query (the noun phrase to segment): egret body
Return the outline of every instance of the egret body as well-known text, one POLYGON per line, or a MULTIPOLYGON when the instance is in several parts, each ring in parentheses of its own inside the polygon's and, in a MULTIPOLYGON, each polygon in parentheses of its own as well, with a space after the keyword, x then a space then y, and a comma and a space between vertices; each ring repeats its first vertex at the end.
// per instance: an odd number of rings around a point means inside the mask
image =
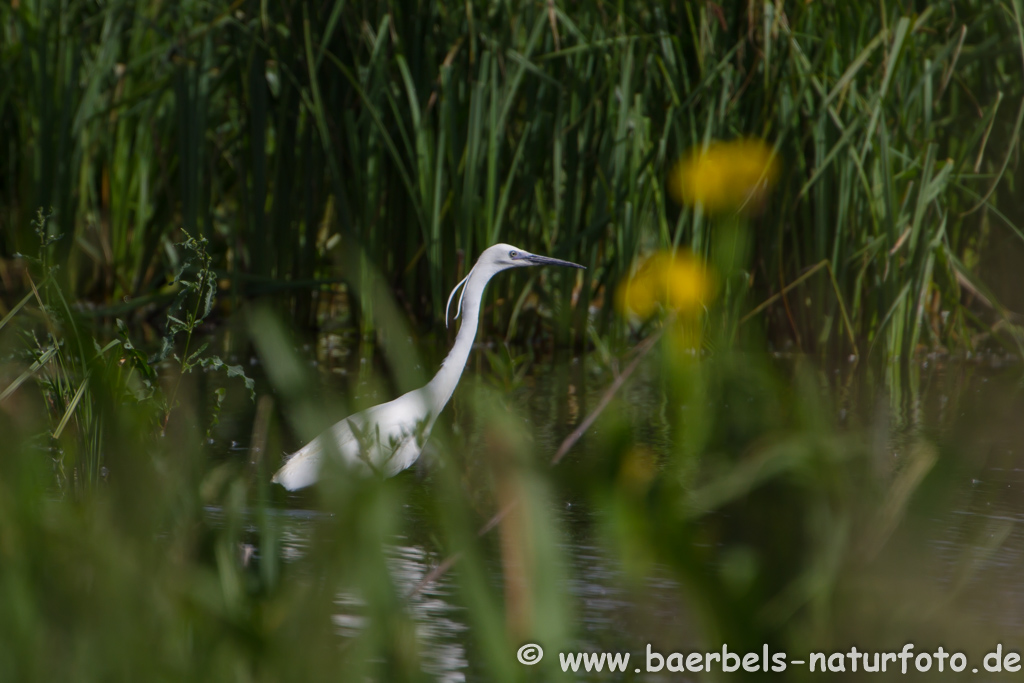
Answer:
POLYGON ((494 275, 506 269, 543 265, 556 265, 584 268, 578 264, 533 254, 507 244, 497 244, 485 250, 467 276, 452 290, 446 309, 446 324, 451 303, 461 286, 456 317, 464 310, 464 317, 452 349, 431 381, 423 387, 409 392, 389 402, 375 406, 340 421, 291 456, 272 479, 291 491, 316 483, 324 455, 333 451, 350 467, 389 476, 407 468, 416 461, 437 417, 450 399, 466 366, 478 329, 480 308, 484 289, 494 275))

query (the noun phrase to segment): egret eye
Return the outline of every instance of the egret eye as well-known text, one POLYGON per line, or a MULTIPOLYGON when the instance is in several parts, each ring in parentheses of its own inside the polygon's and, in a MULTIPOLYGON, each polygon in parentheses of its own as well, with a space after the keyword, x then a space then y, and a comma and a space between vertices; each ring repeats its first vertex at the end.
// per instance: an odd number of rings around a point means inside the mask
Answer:
POLYGON ((509 256, 511 259, 515 259, 518 255, 518 251, 513 250, 509 252, 509 256))

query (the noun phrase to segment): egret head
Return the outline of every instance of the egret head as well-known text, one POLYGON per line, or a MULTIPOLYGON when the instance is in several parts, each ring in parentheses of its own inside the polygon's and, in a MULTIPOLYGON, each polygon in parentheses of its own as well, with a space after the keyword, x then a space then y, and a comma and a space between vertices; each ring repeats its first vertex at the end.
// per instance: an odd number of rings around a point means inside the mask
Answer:
POLYGON ((488 248, 481 254, 473 270, 480 268, 491 274, 499 272, 506 269, 530 266, 549 265, 569 266, 575 268, 584 269, 584 267, 578 264, 562 260, 534 254, 509 244, 499 243, 488 248))
MULTIPOLYGON (((585 269, 582 265, 567 261, 534 254, 509 244, 500 243, 494 245, 483 251, 471 271, 452 291, 446 307, 446 326, 448 319, 448 311, 452 300, 461 286, 469 287, 468 281, 475 273, 484 278, 479 280, 481 289, 494 274, 507 269, 531 266, 554 265, 585 269)), ((463 292, 459 299, 456 317, 458 317, 462 307, 462 300, 467 289, 463 288, 463 292)))

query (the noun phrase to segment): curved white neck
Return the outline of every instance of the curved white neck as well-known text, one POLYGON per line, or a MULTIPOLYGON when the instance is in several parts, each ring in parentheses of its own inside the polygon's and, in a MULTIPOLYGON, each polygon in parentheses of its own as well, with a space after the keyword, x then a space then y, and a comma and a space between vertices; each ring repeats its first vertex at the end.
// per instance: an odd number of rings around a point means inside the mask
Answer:
POLYGON ((478 329, 483 290, 493 274, 475 270, 465 284, 465 291, 462 303, 462 321, 452 349, 444 360, 440 369, 426 387, 430 397, 431 407, 431 420, 435 419, 450 399, 461 377, 470 355, 478 329))

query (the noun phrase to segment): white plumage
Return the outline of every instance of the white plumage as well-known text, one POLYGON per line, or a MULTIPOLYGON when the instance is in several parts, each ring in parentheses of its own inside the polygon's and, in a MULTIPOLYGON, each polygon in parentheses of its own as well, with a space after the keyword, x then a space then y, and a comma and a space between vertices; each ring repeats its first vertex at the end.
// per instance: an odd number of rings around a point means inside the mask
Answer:
POLYGON ((452 349, 436 375, 426 386, 409 392, 389 402, 375 406, 342 420, 292 455, 272 479, 291 491, 314 484, 318 478, 323 457, 333 449, 326 448, 324 439, 330 439, 336 452, 348 466, 366 473, 375 472, 383 476, 391 476, 413 464, 419 456, 437 417, 450 399, 465 367, 477 333, 483 291, 490 279, 497 273, 510 268, 540 265, 558 265, 584 268, 578 264, 536 255, 506 244, 496 244, 484 251, 468 275, 452 291, 446 309, 446 324, 452 299, 462 286, 455 317, 465 310, 465 315, 452 349))

